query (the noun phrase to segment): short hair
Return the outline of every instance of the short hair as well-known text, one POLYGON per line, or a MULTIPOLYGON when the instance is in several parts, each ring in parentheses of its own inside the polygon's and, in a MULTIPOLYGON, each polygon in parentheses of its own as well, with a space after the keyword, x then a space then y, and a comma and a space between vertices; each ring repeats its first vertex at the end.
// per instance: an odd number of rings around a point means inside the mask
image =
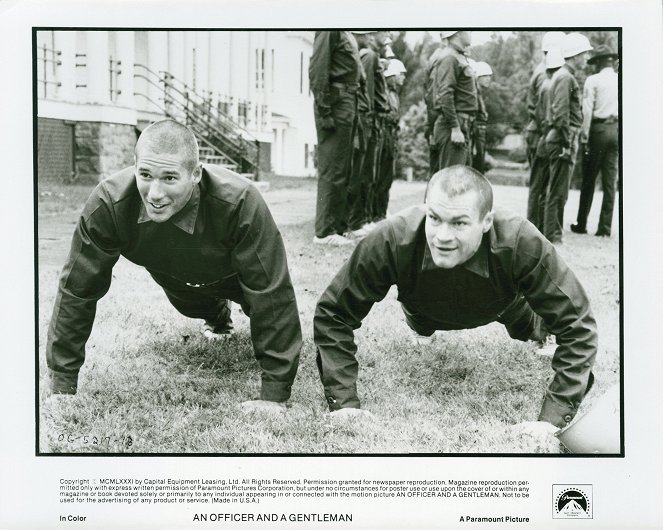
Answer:
POLYGON ((426 189, 425 202, 427 202, 430 190, 436 187, 445 193, 448 197, 454 197, 472 191, 476 191, 479 198, 479 204, 480 218, 483 219, 487 213, 491 211, 493 206, 493 193, 491 184, 482 174, 470 167, 461 165, 454 165, 438 171, 431 178, 426 189))
POLYGON ((138 160, 138 153, 140 148, 145 144, 154 152, 158 154, 161 153, 176 154, 183 153, 185 156, 184 166, 191 172, 198 166, 199 161, 198 144, 194 135, 190 129, 183 125, 171 119, 166 119, 153 123, 143 130, 135 146, 135 155, 138 160))

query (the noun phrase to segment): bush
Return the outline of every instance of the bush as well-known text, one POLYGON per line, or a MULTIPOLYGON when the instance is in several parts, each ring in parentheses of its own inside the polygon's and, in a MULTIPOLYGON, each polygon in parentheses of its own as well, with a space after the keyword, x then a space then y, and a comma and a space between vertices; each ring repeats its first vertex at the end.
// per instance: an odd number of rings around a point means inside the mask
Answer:
POLYGON ((429 175, 429 152, 428 145, 425 135, 425 130, 427 118, 426 109, 423 99, 418 104, 412 105, 402 117, 400 123, 400 129, 398 137, 398 166, 404 169, 408 167, 413 167, 413 175, 416 180, 427 180, 429 175))

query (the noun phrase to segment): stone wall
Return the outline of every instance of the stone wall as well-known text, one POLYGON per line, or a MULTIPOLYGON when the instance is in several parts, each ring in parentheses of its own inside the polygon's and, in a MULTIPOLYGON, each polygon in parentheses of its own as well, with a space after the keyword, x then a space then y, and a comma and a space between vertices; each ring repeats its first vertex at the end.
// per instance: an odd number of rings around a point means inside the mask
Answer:
POLYGON ((131 125, 94 122, 77 122, 75 128, 75 162, 76 182, 97 182, 124 168, 133 164, 134 158, 134 147, 137 139, 135 127, 131 125))

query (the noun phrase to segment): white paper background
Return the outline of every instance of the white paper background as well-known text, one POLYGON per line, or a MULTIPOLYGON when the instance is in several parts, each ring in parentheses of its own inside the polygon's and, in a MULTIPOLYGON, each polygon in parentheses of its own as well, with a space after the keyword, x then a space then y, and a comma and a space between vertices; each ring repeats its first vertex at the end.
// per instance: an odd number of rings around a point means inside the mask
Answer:
MULTIPOLYGON (((0 0, 0 132, 4 169, 1 184, 2 260, 0 321, 2 336, 0 463, 0 528, 46 528, 77 525, 88 528, 188 527, 233 524, 191 522, 193 512, 227 512, 225 505, 170 507, 59 505, 57 491, 60 477, 172 477, 247 476, 253 478, 300 478, 501 479, 530 480, 531 501, 493 504, 488 499, 456 501, 406 500, 306 500, 284 503, 262 501, 257 510, 270 513, 353 512, 352 528, 454 528, 473 523, 458 523, 460 515, 488 516, 509 515, 530 516, 529 528, 663 528, 663 467, 661 462, 663 353, 660 344, 663 290, 661 286, 663 233, 661 209, 663 192, 662 158, 661 5, 658 1, 570 2, 433 2, 389 0, 369 2, 306 2, 209 2, 112 2, 12 2, 0 0), (549 458, 319 457, 205 458, 35 457, 34 309, 31 26, 234 27, 431 27, 445 27, 622 27, 624 206, 624 349, 626 458, 549 458), (551 484, 593 484, 594 520, 580 522, 552 520, 551 484), (60 513, 86 514, 86 523, 58 523, 60 513)), ((251 512, 251 505, 233 505, 234 511, 251 512)), ((259 522, 236 525, 251 529, 259 522)), ((306 529, 312 524, 288 523, 306 529)))

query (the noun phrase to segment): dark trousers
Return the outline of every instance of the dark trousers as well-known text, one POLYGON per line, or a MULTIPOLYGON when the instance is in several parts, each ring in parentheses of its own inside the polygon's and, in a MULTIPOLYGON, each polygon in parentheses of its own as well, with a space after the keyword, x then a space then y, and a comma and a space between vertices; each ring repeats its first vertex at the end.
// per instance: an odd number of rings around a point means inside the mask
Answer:
POLYGON ((596 181, 599 171, 602 178, 603 198, 597 234, 610 235, 613 215, 618 167, 619 148, 618 143, 618 123, 596 123, 592 124, 589 135, 588 142, 583 164, 583 176, 577 220, 579 227, 586 228, 587 220, 592 205, 596 181))
POLYGON ((389 193, 393 182, 395 171, 396 147, 397 138, 394 130, 385 129, 383 136, 382 148, 375 186, 375 191, 373 199, 372 216, 372 221, 379 221, 386 217, 389 200, 389 193))
POLYGON ((232 326, 230 315, 231 311, 229 301, 233 301, 239 304, 246 315, 250 317, 250 308, 245 299, 237 275, 233 275, 223 280, 197 287, 189 285, 162 277, 152 275, 154 279, 163 289, 170 303, 182 314, 190 318, 203 319, 213 327, 222 328, 232 326))
POLYGON ((548 141, 547 146, 549 157, 550 176, 545 201, 543 216, 543 234, 552 243, 562 242, 564 208, 568 198, 568 193, 577 153, 577 136, 573 137, 569 156, 562 157, 563 147, 561 143, 548 141))
POLYGON ((475 124, 473 130, 474 154, 472 160, 472 167, 477 171, 483 174, 485 170, 486 133, 486 127, 485 123, 479 124, 475 124))
POLYGON ((363 196, 363 208, 364 222, 372 222, 375 217, 375 207, 379 175, 381 171, 381 159, 384 148, 385 136, 385 130, 379 118, 376 120, 366 154, 365 162, 363 166, 363 170, 365 174, 364 179, 366 183, 365 192, 363 196))
POLYGON ((458 117, 460 128, 465 138, 464 144, 456 144, 451 141, 451 128, 442 124, 442 117, 438 118, 433 131, 433 140, 435 151, 431 154, 438 158, 430 161, 431 169, 431 174, 450 166, 457 165, 471 165, 472 151, 472 137, 473 119, 469 117, 462 117, 459 113, 458 117))
MULTIPOLYGON (((532 340, 539 341, 544 340, 548 333, 541 317, 534 312, 523 296, 519 296, 501 313, 494 320, 503 324, 511 338, 522 341, 532 340)), ((401 304, 406 320, 407 325, 419 335, 430 336, 437 330, 444 330, 449 328, 431 318, 409 310, 405 305, 401 304)))
POLYGON ((325 237, 332 234, 343 234, 347 228, 347 202, 349 177, 353 147, 353 131, 355 116, 356 101, 355 94, 343 90, 333 89, 331 103, 332 115, 334 122, 334 129, 322 129, 321 120, 316 107, 315 112, 315 118, 318 141, 318 183, 315 224, 315 233, 317 237, 325 237))
POLYGON ((546 195, 550 176, 549 159, 545 156, 535 156, 531 164, 528 201, 527 210, 527 219, 533 224, 543 233, 543 214, 545 207, 546 195))
POLYGON ((366 166, 372 166, 370 156, 367 156, 369 144, 371 143, 373 134, 373 120, 365 114, 359 113, 357 120, 357 126, 354 133, 352 164, 350 180, 348 187, 348 229, 355 230, 361 227, 366 221, 366 199, 368 192, 369 180, 371 176, 366 166))

